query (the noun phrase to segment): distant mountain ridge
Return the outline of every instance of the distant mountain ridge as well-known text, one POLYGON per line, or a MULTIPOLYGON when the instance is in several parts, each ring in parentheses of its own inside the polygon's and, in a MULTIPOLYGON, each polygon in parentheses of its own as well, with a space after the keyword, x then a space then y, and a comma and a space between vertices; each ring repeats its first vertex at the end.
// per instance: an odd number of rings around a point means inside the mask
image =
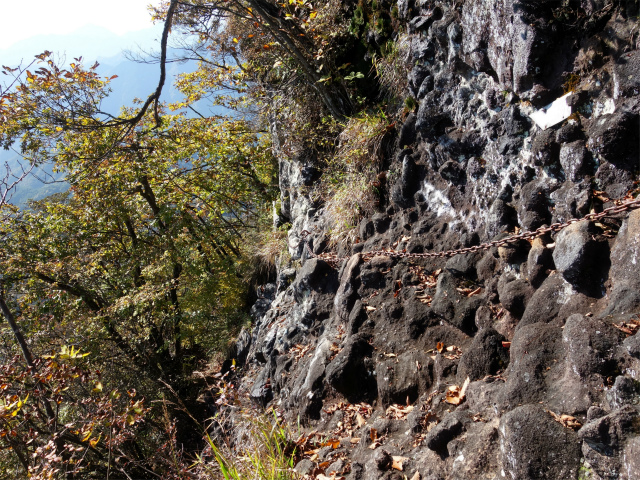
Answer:
MULTIPOLYGON (((159 42, 153 40, 161 36, 161 27, 155 27, 119 36, 102 27, 84 27, 73 33, 66 35, 42 35, 18 42, 9 48, 0 51, 0 64, 12 66, 28 64, 34 56, 48 50, 60 55, 66 56, 66 63, 81 56, 85 65, 90 67, 96 60, 100 65, 97 72, 103 76, 118 75, 111 83, 112 92, 102 105, 102 109, 117 116, 122 106, 130 106, 135 98, 145 99, 156 89, 159 76, 159 64, 139 64, 126 59, 122 51, 128 50, 135 51, 142 48, 148 51, 159 49, 159 42)), ((53 175, 52 167, 47 165, 20 183, 11 200, 13 204, 24 207, 29 199, 38 200, 67 189, 69 185, 60 181, 62 174, 53 175), (54 183, 44 183, 39 180, 44 178, 55 179, 54 183)), ((176 74, 189 70, 189 65, 170 63, 167 66, 167 81, 163 90, 162 101, 173 102, 181 99, 181 94, 171 85, 176 74)), ((5 161, 13 172, 20 171, 20 157, 16 152, 0 150, 0 178, 5 174, 5 161)))
POLYGON ((41 53, 46 49, 55 53, 65 54, 68 60, 81 56, 88 62, 118 56, 124 50, 128 49, 135 50, 138 45, 146 49, 159 48, 159 41, 162 31, 162 26, 158 25, 153 27, 121 35, 116 34, 102 27, 92 26, 85 26, 70 34, 39 35, 17 42, 8 48, 0 50, 0 62, 5 65, 15 66, 21 62, 30 62, 33 57, 41 53))

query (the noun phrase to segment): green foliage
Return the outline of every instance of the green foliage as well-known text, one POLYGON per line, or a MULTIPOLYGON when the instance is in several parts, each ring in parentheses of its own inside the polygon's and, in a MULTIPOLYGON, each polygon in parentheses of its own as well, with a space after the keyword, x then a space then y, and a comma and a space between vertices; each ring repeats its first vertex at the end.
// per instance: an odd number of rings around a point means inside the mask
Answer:
MULTIPOLYGON (((76 362, 78 345, 87 354, 91 372, 101 370, 100 385, 111 391, 131 391, 132 385, 145 396, 182 395, 182 401, 189 401, 187 389, 192 371, 213 352, 222 350, 246 320, 246 274, 251 271, 250 250, 247 242, 276 195, 276 165, 266 136, 259 134, 247 120, 219 117, 190 119, 179 113, 170 116, 160 109, 161 127, 149 111, 134 128, 101 124, 96 104, 81 101, 107 96, 109 86, 77 63, 69 71, 47 62, 48 72, 27 73, 25 84, 3 96, 2 111, 8 118, 0 127, 3 142, 21 141, 21 151, 33 162, 52 161, 71 186, 71 195, 57 195, 30 204, 30 209, 19 212, 5 204, 0 247, 1 291, 38 359, 53 347, 63 352, 47 368, 54 368, 61 360, 76 362), (50 96, 59 96, 58 87, 83 108, 55 105, 50 96)), ((27 446, 27 437, 21 437, 12 451, 25 450, 23 469, 35 468, 31 458, 60 459, 40 471, 47 472, 75 459, 75 451, 56 445, 33 456, 40 443, 27 446)), ((92 419, 97 413, 82 408, 82 394, 69 384, 70 399, 60 397, 62 424, 69 423, 84 411, 92 419)), ((157 439, 165 433, 152 428, 139 437, 145 445, 132 454, 153 458, 157 439)), ((84 455, 87 469, 113 467, 103 456, 84 455)), ((12 380, 10 398, 25 399, 12 380)), ((4 350, 2 358, 10 358, 14 352, 4 350)), ((162 414, 156 410, 149 413, 151 419, 162 414)), ((135 115, 136 111, 129 108, 123 115, 135 115)), ((38 397, 32 388, 30 399, 38 397)))
POLYGON ((359 37, 361 34, 364 27, 367 22, 367 17, 363 5, 358 5, 354 11, 353 16, 351 20, 349 30, 352 35, 359 37))
POLYGON ((385 37, 391 34, 391 23, 390 19, 382 17, 377 17, 374 23, 374 29, 376 33, 384 37, 385 37))
POLYGON ((275 413, 271 417, 267 414, 257 415, 253 412, 245 412, 236 431, 241 432, 241 438, 218 445, 207 435, 209 451, 205 451, 213 456, 215 462, 206 462, 202 456, 196 466, 199 473, 209 476, 222 477, 226 480, 249 480, 258 478, 262 480, 297 480, 303 478, 293 470, 298 454, 296 445, 290 438, 290 433, 275 413))
POLYGON ((416 101, 412 96, 409 96, 405 98, 405 106, 407 110, 411 112, 415 110, 417 106, 417 102, 416 101))

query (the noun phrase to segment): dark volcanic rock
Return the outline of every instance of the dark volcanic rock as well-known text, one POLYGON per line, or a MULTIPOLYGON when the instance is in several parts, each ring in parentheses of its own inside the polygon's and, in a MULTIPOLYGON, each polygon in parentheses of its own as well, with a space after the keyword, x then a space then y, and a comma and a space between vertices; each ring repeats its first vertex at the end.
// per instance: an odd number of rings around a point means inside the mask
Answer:
POLYGON ((376 368, 378 391, 378 398, 383 405, 387 406, 393 403, 406 404, 407 400, 413 402, 432 385, 431 368, 431 359, 421 351, 409 351, 398 356, 387 359, 377 363, 376 368))
POLYGON ((592 228, 589 222, 583 221, 571 225, 560 232, 556 239, 556 246, 553 253, 553 258, 556 268, 564 277, 569 282, 573 285, 578 287, 598 280, 596 277, 597 260, 602 260, 596 255, 597 251, 596 243, 592 238, 592 228))
POLYGON ((571 371, 584 378, 596 373, 604 375, 611 375, 616 368, 615 359, 615 348, 619 342, 619 331, 615 330, 610 324, 598 319, 587 317, 575 313, 567 318, 563 332, 563 340, 565 344, 566 360, 571 371))
POLYGON ((361 335, 354 335, 349 338, 345 346, 327 366, 325 376, 328 383, 339 392, 345 396, 349 402, 354 403, 362 401, 372 402, 377 392, 376 383, 370 358, 373 351, 372 346, 368 343, 367 338, 361 335))
POLYGON ((532 149, 532 155, 534 164, 539 166, 550 167, 558 167, 559 159, 560 146, 556 139, 553 130, 549 129, 537 134, 533 140, 532 149))
POLYGON ((400 207, 406 208, 412 205, 413 199, 413 194, 417 191, 418 185, 415 162, 410 155, 404 154, 402 162, 402 168, 400 177, 391 191, 391 200, 400 207))
POLYGON ((508 351, 503 347, 502 343, 505 339, 502 335, 490 328, 485 328, 476 334, 470 347, 463 353, 458 366, 457 371, 458 382, 462 384, 468 376, 472 382, 483 378, 487 375, 495 375, 498 371, 503 370, 508 366, 509 360, 508 351))
POLYGON ((554 269, 552 251, 548 248, 546 248, 544 241, 539 237, 533 240, 531 248, 528 255, 526 275, 529 282, 535 288, 539 287, 544 280, 548 275, 548 271, 554 269))
POLYGON ((425 443, 427 447, 439 453, 446 451, 447 444, 463 431, 463 424, 459 418, 461 416, 456 412, 452 412, 445 416, 442 421, 432 428, 425 439, 425 443))
POLYGON ((439 275, 435 294, 431 305, 434 312, 439 315, 452 325, 464 332, 469 333, 475 331, 475 313, 482 302, 482 297, 479 295, 471 297, 465 297, 461 296, 457 289, 459 284, 455 274, 448 270, 445 270, 439 275))
POLYGON ((510 362, 506 373, 507 381, 500 393, 501 404, 511 408, 521 404, 538 402, 544 399, 549 383, 553 378, 549 377, 551 368, 558 367, 558 362, 564 358, 562 339, 562 331, 559 327, 547 324, 533 324, 518 329, 513 337, 510 349, 510 362))
POLYGON ((235 351, 237 361, 239 365, 243 365, 247 358, 248 353, 251 346, 251 335, 247 329, 243 328, 240 333, 236 342, 235 351))
POLYGON ((619 455, 624 446, 626 438, 632 435, 637 436, 638 432, 638 410, 630 405, 587 423, 578 433, 583 442, 582 447, 582 453, 593 469, 603 478, 617 478, 622 468, 622 462, 619 455))
MULTIPOLYGON (((612 205, 599 190, 614 198, 637 195, 640 55, 637 50, 637 1, 471 0, 448 2, 382 0, 365 5, 371 31, 352 41, 366 43, 370 56, 384 44, 374 20, 390 15, 397 55, 376 56, 378 71, 386 73, 382 82, 368 82, 379 98, 391 98, 404 88, 395 74, 407 68, 405 94, 387 102, 391 108, 412 107, 388 122, 383 137, 362 135, 372 163, 360 165, 367 179, 388 179, 376 184, 376 205, 361 205, 365 218, 358 223, 358 242, 344 242, 332 249, 341 258, 336 269, 318 259, 294 260, 283 266, 274 294, 261 299, 253 309, 255 323, 248 360, 236 375, 249 375, 239 386, 261 405, 277 405, 289 421, 298 421, 328 438, 340 437, 340 448, 322 447, 316 465, 300 463, 310 477, 329 465, 351 480, 399 480, 419 474, 422 480, 519 479, 630 479, 640 477, 640 389, 640 334, 633 331, 640 304, 640 209, 592 221, 583 221, 539 237, 450 257, 442 252, 504 239, 514 233, 579 218, 612 205), (531 115, 568 91, 572 117, 544 129, 532 123, 531 115), (445 390, 469 380, 465 401, 457 407, 445 402, 445 390), (549 412, 575 416, 584 426, 577 432, 555 420, 549 412), (392 418, 391 404, 414 406, 407 418, 392 418), (392 467, 395 454, 410 457, 401 473, 392 467), (372 428, 383 438, 382 445, 370 450, 372 428), (352 430, 356 408, 364 416, 352 430), (366 252, 395 250, 372 258, 366 252), (353 448, 348 435, 362 439, 353 448)), ((301 230, 313 231, 312 252, 332 251, 324 206, 327 192, 317 183, 321 162, 307 158, 281 159, 282 221, 291 220, 290 240, 297 240, 301 230)), ((246 350, 244 332, 234 353, 246 350)), ((348 87, 364 91, 356 80, 348 87)), ((344 171, 357 174, 348 161, 344 171)))
POLYGON ((298 274, 294 283, 294 290, 298 298, 302 298, 312 290, 322 293, 332 293, 336 291, 338 287, 337 280, 337 273, 329 264, 319 259, 313 258, 306 261, 300 272, 298 274))
POLYGON ((639 147, 638 142, 620 141, 626 138, 637 138, 640 122, 638 113, 624 112, 617 112, 593 122, 587 133, 589 137, 587 147, 596 155, 622 169, 631 171, 638 168, 639 147))
POLYGON ((393 463, 393 459, 389 452, 384 449, 378 449, 374 455, 374 462, 378 470, 383 471, 389 470, 393 463))
POLYGON ((528 230, 534 230, 546 223, 550 223, 551 216, 549 213, 549 187, 545 182, 539 181, 535 181, 527 184, 523 187, 521 192, 518 213, 523 229, 528 230))
POLYGON ((611 301, 605 313, 630 313, 636 311, 640 308, 640 210, 634 210, 623 223, 611 252, 611 262, 610 277, 612 284, 611 301))
POLYGON ((535 292, 529 301, 521 320, 518 323, 518 328, 540 322, 547 323, 554 321, 559 322, 565 319, 570 315, 574 313, 589 313, 594 299, 585 295, 575 290, 571 284, 564 279, 562 275, 555 274, 548 277, 535 292))
POLYGON ((520 318, 523 314, 529 300, 533 294, 533 290, 529 283, 525 280, 516 278, 510 275, 503 275, 498 283, 498 293, 500 301, 504 308, 514 316, 520 318))
POLYGON ((595 165, 591 162, 590 154, 586 149, 584 140, 576 140, 576 141, 562 145, 559 155, 559 160, 564 172, 566 179, 572 181, 578 181, 586 175, 593 174, 595 165))
POLYGON ((580 441, 577 434, 558 423, 539 405, 524 405, 515 409, 503 416, 500 422, 500 463, 506 477, 519 480, 534 479, 546 479, 551 480, 577 478, 578 471, 580 466, 580 441))
POLYGON ((554 221, 560 222, 564 222, 570 219, 583 217, 589 212, 593 205, 592 185, 585 181, 575 184, 571 181, 567 181, 559 188, 550 194, 550 198, 555 204, 554 217, 554 221))

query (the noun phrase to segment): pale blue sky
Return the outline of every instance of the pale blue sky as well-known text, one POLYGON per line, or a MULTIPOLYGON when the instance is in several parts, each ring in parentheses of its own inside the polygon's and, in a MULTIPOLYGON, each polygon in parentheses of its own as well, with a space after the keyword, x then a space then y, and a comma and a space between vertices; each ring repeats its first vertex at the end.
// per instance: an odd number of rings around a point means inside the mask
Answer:
POLYGON ((0 32, 0 50, 6 49, 17 42, 39 35, 62 34, 72 33, 83 27, 90 26, 96 26, 105 28, 118 35, 149 28, 152 24, 150 15, 147 8, 150 3, 157 4, 160 0, 29 0, 15 1, 3 2, 2 11, 3 23, 0 32))

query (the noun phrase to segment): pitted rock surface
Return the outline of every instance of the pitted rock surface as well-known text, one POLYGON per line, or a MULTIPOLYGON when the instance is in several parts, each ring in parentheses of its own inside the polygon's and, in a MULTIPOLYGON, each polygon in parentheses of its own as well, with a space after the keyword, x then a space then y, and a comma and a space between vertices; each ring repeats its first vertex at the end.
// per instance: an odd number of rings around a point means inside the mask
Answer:
POLYGON ((301 460, 296 470, 309 474, 324 464, 350 480, 412 478, 450 480, 483 478, 530 479, 632 479, 640 477, 640 390, 640 209, 591 222, 584 221, 538 238, 449 259, 366 258, 366 252, 386 248, 422 253, 471 246, 612 207, 612 198, 638 196, 640 105, 637 1, 467 0, 460 2, 401 0, 378 3, 396 8, 403 32, 396 37, 406 68, 407 88, 400 97, 411 97, 417 108, 397 116, 395 148, 386 153, 383 166, 386 179, 378 210, 362 219, 354 232, 358 243, 338 245, 334 250, 345 259, 336 268, 307 254, 300 240, 302 230, 310 230, 309 247, 315 254, 330 250, 322 201, 309 193, 323 172, 312 156, 303 152, 294 159, 280 159, 281 206, 275 224, 291 223, 288 239, 292 258, 254 307, 252 332, 243 332, 233 353, 238 356, 240 391, 251 395, 258 404, 279 410, 287 421, 339 441, 339 448, 323 447, 316 458, 301 460), (543 130, 529 116, 566 94, 572 115, 543 130), (369 412, 356 420, 347 407, 357 405, 369 412), (394 457, 406 457, 402 473, 393 467, 394 457))

